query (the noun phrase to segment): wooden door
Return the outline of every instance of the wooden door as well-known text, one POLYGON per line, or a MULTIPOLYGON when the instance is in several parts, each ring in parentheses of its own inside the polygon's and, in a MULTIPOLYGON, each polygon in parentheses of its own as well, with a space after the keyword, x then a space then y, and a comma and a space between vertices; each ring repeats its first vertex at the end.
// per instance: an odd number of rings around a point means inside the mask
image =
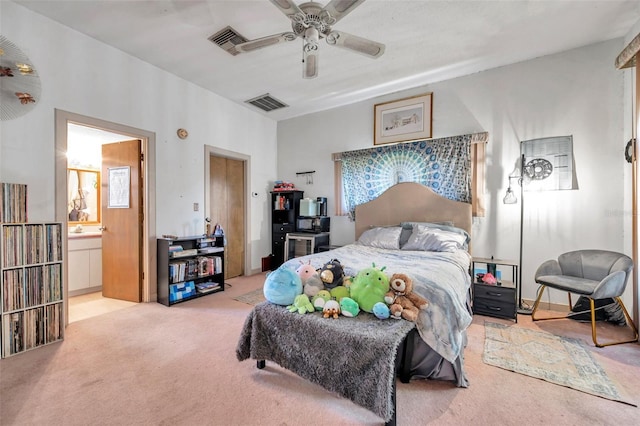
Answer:
POLYGON ((142 205, 141 140, 133 140, 102 145, 102 191, 101 195, 102 205, 102 295, 106 297, 136 302, 142 301, 142 205))
POLYGON ((221 157, 211 156, 210 161, 210 215, 212 226, 218 223, 224 228, 227 244, 225 251, 225 279, 244 275, 244 247, 245 235, 244 231, 245 215, 245 204, 244 161, 221 157))

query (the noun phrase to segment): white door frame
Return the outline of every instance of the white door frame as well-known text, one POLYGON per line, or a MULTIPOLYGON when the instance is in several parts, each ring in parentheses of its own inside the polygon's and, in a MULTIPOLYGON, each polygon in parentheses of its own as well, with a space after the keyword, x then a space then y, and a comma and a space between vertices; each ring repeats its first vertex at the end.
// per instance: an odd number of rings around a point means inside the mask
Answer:
MULTIPOLYGON (((55 108, 55 213, 56 221, 63 223, 63 228, 68 231, 67 192, 67 123, 72 123, 88 127, 92 127, 142 140, 142 151, 144 156, 143 167, 143 183, 144 189, 143 198, 143 258, 142 262, 143 272, 143 303, 157 300, 157 287, 150 283, 156 283, 156 220, 155 216, 156 206, 155 171, 155 133, 124 125, 61 110, 55 108)), ((66 254, 63 265, 64 299, 68 298, 68 263, 66 254)), ((68 232, 63 232, 63 253, 68 253, 68 232)), ((65 324, 68 324, 68 303, 65 303, 65 324)))

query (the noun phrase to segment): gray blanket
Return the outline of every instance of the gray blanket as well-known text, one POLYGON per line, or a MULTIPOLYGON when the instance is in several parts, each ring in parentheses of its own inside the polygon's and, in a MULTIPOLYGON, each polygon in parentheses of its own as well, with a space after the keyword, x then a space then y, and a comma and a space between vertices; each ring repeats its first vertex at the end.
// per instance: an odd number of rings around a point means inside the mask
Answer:
POLYGON ((364 311, 354 318, 341 317, 337 319, 323 318, 320 312, 302 315, 290 312, 283 307, 264 302, 254 307, 245 322, 236 350, 238 361, 249 359, 272 361, 304 378, 346 398, 368 409, 387 421, 392 418, 394 405, 392 400, 397 350, 403 339, 416 324, 403 320, 380 320, 364 311))

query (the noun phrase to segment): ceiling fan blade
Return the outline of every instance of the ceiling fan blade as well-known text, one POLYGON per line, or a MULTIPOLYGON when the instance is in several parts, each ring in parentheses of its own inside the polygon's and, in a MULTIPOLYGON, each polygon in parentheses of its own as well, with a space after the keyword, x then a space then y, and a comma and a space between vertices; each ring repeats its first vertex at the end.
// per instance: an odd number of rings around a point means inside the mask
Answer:
POLYGON ((239 52, 244 53, 248 53, 258 49, 289 41, 295 40, 298 37, 292 32, 284 32, 286 33, 277 34, 264 37, 238 44, 235 47, 239 52))
POLYGON ((295 21, 303 19, 306 15, 302 11, 292 0, 270 0, 281 12, 291 19, 295 21))
POLYGON ((385 49, 385 45, 377 42, 340 31, 333 30, 326 38, 327 43, 333 45, 351 50, 373 58, 377 58, 383 54, 385 49))
POLYGON ((334 18, 330 24, 331 26, 340 20, 352 11, 363 2, 366 0, 332 0, 323 8, 323 12, 328 13, 331 18, 334 18))

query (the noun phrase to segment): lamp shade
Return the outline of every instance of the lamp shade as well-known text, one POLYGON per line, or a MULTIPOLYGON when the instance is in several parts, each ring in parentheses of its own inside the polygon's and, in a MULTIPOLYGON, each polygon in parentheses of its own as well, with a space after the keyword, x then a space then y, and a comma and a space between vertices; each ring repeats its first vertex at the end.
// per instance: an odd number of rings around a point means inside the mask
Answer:
POLYGON ((518 200, 515 194, 512 190, 511 187, 508 187, 507 191, 503 199, 503 203, 506 204, 515 204, 519 201, 518 200))

